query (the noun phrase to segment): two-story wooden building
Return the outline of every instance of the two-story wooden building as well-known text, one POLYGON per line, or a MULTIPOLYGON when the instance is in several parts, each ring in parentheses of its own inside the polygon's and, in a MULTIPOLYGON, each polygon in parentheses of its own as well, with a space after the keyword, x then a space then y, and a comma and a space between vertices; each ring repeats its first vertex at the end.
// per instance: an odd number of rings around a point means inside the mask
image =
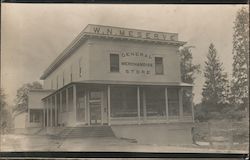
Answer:
POLYGON ((109 125, 118 137, 136 138, 143 141, 140 135, 144 135, 144 139, 150 139, 154 142, 160 142, 164 139, 169 142, 180 143, 185 142, 191 142, 191 127, 193 123, 192 92, 192 84, 181 83, 179 47, 185 44, 185 42, 179 41, 177 33, 171 33, 150 31, 115 27, 98 25, 88 25, 72 42, 52 63, 45 71, 41 77, 44 82, 44 89, 53 91, 42 99, 44 106, 43 111, 43 126, 47 127, 109 125))

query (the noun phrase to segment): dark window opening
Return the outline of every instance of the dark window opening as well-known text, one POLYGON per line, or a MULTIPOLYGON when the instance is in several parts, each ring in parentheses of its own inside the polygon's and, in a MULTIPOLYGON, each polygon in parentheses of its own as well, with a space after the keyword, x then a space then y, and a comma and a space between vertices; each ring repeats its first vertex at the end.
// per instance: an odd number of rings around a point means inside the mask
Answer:
POLYGON ((111 102, 111 117, 137 117, 138 108, 137 107, 137 88, 135 87, 112 87, 111 90, 111 98, 110 96, 111 102))
POLYGON ((155 57, 155 73, 158 74, 163 74, 163 58, 161 57, 155 57))
POLYGON ((119 55, 117 54, 110 54, 110 71, 113 72, 119 72, 119 55))

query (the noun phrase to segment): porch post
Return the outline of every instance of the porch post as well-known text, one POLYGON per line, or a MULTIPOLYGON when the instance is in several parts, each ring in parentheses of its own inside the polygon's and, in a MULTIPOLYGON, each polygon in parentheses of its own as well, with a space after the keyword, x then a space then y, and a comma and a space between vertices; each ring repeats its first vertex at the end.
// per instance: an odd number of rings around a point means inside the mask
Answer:
POLYGON ((183 117, 183 100, 182 95, 183 93, 183 89, 182 86, 179 90, 179 108, 180 114, 179 112, 180 118, 181 120, 183 117))
POLYGON ((169 120, 168 111, 168 96, 167 87, 165 87, 165 98, 166 112, 166 116, 167 120, 169 120))
POLYGON ((43 102, 43 107, 44 105, 43 112, 43 127, 47 126, 46 125, 46 120, 45 117, 46 119, 45 113, 46 115, 46 104, 44 100, 43 102))
POLYGON ((194 113, 193 100, 193 91, 192 93, 193 87, 191 87, 191 102, 192 114, 192 118, 193 122, 195 122, 194 117, 194 113))
POLYGON ((49 105, 48 100, 47 98, 46 101, 46 106, 47 116, 46 117, 47 121, 46 122, 48 128, 49 126, 49 108, 47 107, 49 107, 48 103, 49 105))
POLYGON ((57 95, 59 94, 55 94, 55 107, 54 105, 55 109, 55 127, 57 127, 57 95))
POLYGON ((60 102, 59 111, 59 120, 60 122, 60 118, 62 115, 60 117, 60 115, 62 111, 62 93, 61 90, 59 94, 60 96, 60 100, 59 104, 60 102))
POLYGON ((53 107, 52 103, 53 105, 52 100, 52 95, 50 98, 50 106, 49 104, 50 108, 50 126, 53 127, 53 108, 51 107, 53 107))
POLYGON ((137 88, 137 104, 138 118, 138 124, 140 124, 140 89, 138 85, 137 88))
POLYGON ((75 122, 77 122, 77 115, 76 102, 76 87, 77 86, 73 85, 73 108, 75 109, 73 109, 75 112, 75 122))
POLYGON ((111 113, 110 108, 111 108, 110 105, 110 85, 108 85, 107 88, 107 98, 108 112, 108 125, 110 125, 110 111, 111 113))
POLYGON ((147 119, 147 115, 146 112, 147 114, 146 107, 146 96, 145 89, 144 87, 142 91, 143 93, 143 116, 145 121, 147 119))

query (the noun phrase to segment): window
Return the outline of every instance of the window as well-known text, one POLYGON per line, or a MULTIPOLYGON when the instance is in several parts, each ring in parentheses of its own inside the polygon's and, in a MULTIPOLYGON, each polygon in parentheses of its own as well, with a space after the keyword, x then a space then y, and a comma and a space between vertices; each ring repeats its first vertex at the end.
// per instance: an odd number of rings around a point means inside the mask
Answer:
POLYGON ((30 122, 33 123, 41 123, 42 121, 42 117, 43 111, 41 110, 35 110, 31 109, 30 112, 30 122))
POLYGON ((110 54, 110 72, 119 72, 119 55, 117 54, 110 54))
POLYGON ((161 57, 155 57, 155 73, 158 74, 163 74, 163 58, 161 57))
POLYGON ((58 88, 58 75, 56 81, 57 81, 56 84, 57 90, 58 88))
POLYGON ((74 81, 73 80, 72 69, 73 71, 72 66, 71 64, 70 69, 70 82, 74 81))
POLYGON ((68 103, 69 111, 73 111, 73 106, 74 108, 73 103, 73 87, 69 87, 71 88, 68 88, 68 103))
POLYGON ((61 111, 63 112, 66 112, 67 108, 66 107, 66 90, 63 90, 62 93, 62 107, 61 105, 62 109, 61 111))
POLYGON ((170 119, 172 117, 170 116, 175 117, 179 116, 179 90, 176 88, 169 88, 167 89, 168 99, 168 109, 170 119))
POLYGON ((165 88, 146 88, 145 90, 146 106, 147 116, 166 116, 166 112, 165 97, 165 88))
POLYGON ((62 81, 64 87, 65 80, 64 79, 64 71, 63 74, 62 81))
POLYGON ((82 70, 81 63, 82 59, 80 59, 79 62, 79 77, 82 77, 82 70))
POLYGON ((110 97, 111 116, 112 117, 137 117, 137 108, 137 88, 135 87, 113 87, 111 88, 110 97))

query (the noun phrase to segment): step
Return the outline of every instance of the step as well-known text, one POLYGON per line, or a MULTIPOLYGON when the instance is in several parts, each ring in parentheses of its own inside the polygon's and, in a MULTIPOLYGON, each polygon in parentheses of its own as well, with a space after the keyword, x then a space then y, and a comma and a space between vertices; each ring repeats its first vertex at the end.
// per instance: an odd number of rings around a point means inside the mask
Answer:
POLYGON ((106 126, 90 126, 88 127, 77 127, 65 128, 59 135, 60 137, 65 138, 76 138, 93 137, 113 137, 115 136, 111 128, 112 127, 106 126))

